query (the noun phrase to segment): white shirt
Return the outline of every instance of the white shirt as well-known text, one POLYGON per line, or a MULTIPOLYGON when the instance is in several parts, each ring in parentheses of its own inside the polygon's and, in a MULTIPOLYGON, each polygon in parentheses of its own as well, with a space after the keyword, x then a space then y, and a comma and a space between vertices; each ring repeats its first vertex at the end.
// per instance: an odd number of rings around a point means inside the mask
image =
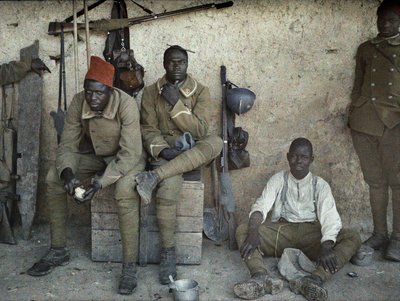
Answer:
MULTIPOLYGON (((249 216, 254 212, 259 211, 263 216, 263 222, 265 222, 268 213, 272 208, 272 222, 278 221, 281 217, 286 219, 289 222, 297 223, 308 222, 312 222, 316 220, 315 207, 313 200, 314 196, 313 181, 313 176, 310 171, 307 176, 300 180, 296 179, 289 171, 287 192, 285 206, 282 208, 281 194, 284 187, 284 175, 285 171, 281 171, 272 176, 267 183, 261 195, 252 206, 249 216)), ((317 177, 316 190, 316 200, 317 216, 320 223, 322 236, 321 243, 328 240, 336 242, 336 238, 342 227, 341 220, 336 208, 335 202, 329 184, 320 177, 317 177)))

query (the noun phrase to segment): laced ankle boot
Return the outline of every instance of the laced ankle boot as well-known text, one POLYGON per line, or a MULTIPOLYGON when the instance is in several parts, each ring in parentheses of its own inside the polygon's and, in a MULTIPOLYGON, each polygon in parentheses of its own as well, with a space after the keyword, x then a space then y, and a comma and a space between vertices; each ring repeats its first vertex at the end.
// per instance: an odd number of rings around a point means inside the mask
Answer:
POLYGON ((162 248, 160 256, 160 265, 159 280, 161 284, 169 284, 170 280, 169 279, 169 275, 171 275, 175 280, 177 276, 176 265, 176 260, 175 247, 170 247, 172 248, 162 248))
POLYGON ((132 294, 135 289, 137 286, 137 268, 135 263, 123 263, 122 268, 122 274, 120 278, 118 292, 119 294, 126 295, 132 294))
POLYGON ((34 276, 43 276, 49 274, 55 267, 59 266, 63 266, 68 264, 70 259, 70 254, 68 249, 64 247, 51 247, 45 255, 27 271, 27 274, 34 276))

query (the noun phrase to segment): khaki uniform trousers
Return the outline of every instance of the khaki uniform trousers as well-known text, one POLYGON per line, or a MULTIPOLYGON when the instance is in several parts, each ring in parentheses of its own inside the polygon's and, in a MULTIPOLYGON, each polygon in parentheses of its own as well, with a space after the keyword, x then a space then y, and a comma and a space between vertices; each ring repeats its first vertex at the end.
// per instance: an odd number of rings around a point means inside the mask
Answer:
POLYGON ((158 186, 156 194, 156 214, 160 231, 161 242, 162 248, 170 248, 175 246, 176 209, 178 196, 179 197, 183 182, 182 174, 194 170, 211 162, 214 158, 220 154, 222 147, 222 140, 217 136, 209 136, 201 140, 197 141, 195 146, 191 149, 184 152, 172 160, 168 161, 164 160, 160 160, 152 163, 152 168, 156 170, 162 180, 158 186))
MULTIPOLYGON (((139 197, 135 189, 136 185, 135 178, 136 174, 145 169, 138 166, 138 170, 132 170, 125 176, 119 179, 115 184, 115 199, 117 203, 119 226, 121 235, 123 254, 123 262, 136 262, 138 254, 139 197)), ((51 235, 51 243, 52 247, 62 247, 66 246, 66 230, 67 208, 67 195, 63 187, 65 183, 59 177, 55 166, 51 166, 46 179, 47 185, 47 203, 49 211, 49 215, 51 235)), ((103 158, 92 154, 76 154, 76 160, 79 160, 78 169, 75 174, 76 178, 81 181, 88 178, 93 177, 96 173, 104 171, 107 165, 103 158)))
MULTIPOLYGON (((321 227, 319 222, 295 223, 290 223, 286 222, 266 223, 261 224, 259 228, 260 246, 260 250, 256 249, 250 259, 246 259, 245 262, 252 276, 256 273, 263 273, 267 272, 264 264, 263 257, 259 250, 266 256, 273 257, 280 257, 285 248, 293 248, 300 249, 308 257, 312 260, 316 261, 320 252, 321 246, 321 227)), ((360 236, 356 231, 348 229, 342 229, 337 237, 336 243, 334 247, 334 252, 337 258, 338 265, 338 269, 342 268, 351 258, 356 252, 361 244, 360 236)), ((242 246, 248 234, 248 224, 242 224, 237 228, 236 237, 239 247, 242 246)), ((325 282, 332 274, 326 271, 319 265, 313 273, 318 276, 325 282)))
POLYGON ((388 237, 387 210, 389 198, 388 193, 389 185, 392 191, 393 227, 391 238, 396 240, 400 240, 400 124, 392 129, 385 128, 384 133, 382 137, 369 135, 352 130, 352 138, 355 150, 359 158, 364 179, 369 186, 371 208, 375 234, 388 237))

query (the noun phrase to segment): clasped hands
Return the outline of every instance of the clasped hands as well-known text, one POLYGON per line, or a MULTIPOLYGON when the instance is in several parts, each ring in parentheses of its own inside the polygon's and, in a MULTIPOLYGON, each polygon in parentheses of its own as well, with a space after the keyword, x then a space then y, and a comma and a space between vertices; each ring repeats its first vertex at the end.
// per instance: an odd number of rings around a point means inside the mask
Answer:
POLYGON ((178 102, 180 93, 179 90, 178 81, 174 84, 168 82, 162 86, 160 90, 163 97, 170 105, 175 106, 176 103, 178 102))
MULTIPOLYGON (((66 168, 62 171, 61 176, 61 178, 64 182, 64 189, 69 195, 74 196, 75 192, 75 190, 79 185, 80 187, 80 182, 75 176, 71 168, 66 168)), ((102 187, 100 183, 96 180, 92 179, 91 183, 88 188, 84 193, 82 199, 79 199, 74 197, 74 199, 78 204, 82 204, 86 202, 91 200, 94 196, 102 187)))

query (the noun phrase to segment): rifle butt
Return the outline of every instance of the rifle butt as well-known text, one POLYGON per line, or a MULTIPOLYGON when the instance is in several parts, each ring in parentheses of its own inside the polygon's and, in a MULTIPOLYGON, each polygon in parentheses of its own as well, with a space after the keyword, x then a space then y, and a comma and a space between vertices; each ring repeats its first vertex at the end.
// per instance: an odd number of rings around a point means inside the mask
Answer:
MULTIPOLYGON (((56 35, 61 34, 61 29, 63 26, 63 32, 65 33, 69 32, 73 32, 73 24, 69 23, 57 22, 50 22, 48 28, 48 34, 51 35, 56 35)), ((79 29, 83 29, 85 28, 85 24, 83 23, 77 23, 77 28, 79 29)), ((89 24, 89 28, 92 29, 90 25, 90 22, 89 24)))
POLYGON ((234 213, 230 212, 228 212, 228 233, 229 235, 228 240, 229 248, 231 251, 236 250, 238 250, 238 245, 237 243, 235 234, 236 230, 236 224, 235 220, 234 213))

